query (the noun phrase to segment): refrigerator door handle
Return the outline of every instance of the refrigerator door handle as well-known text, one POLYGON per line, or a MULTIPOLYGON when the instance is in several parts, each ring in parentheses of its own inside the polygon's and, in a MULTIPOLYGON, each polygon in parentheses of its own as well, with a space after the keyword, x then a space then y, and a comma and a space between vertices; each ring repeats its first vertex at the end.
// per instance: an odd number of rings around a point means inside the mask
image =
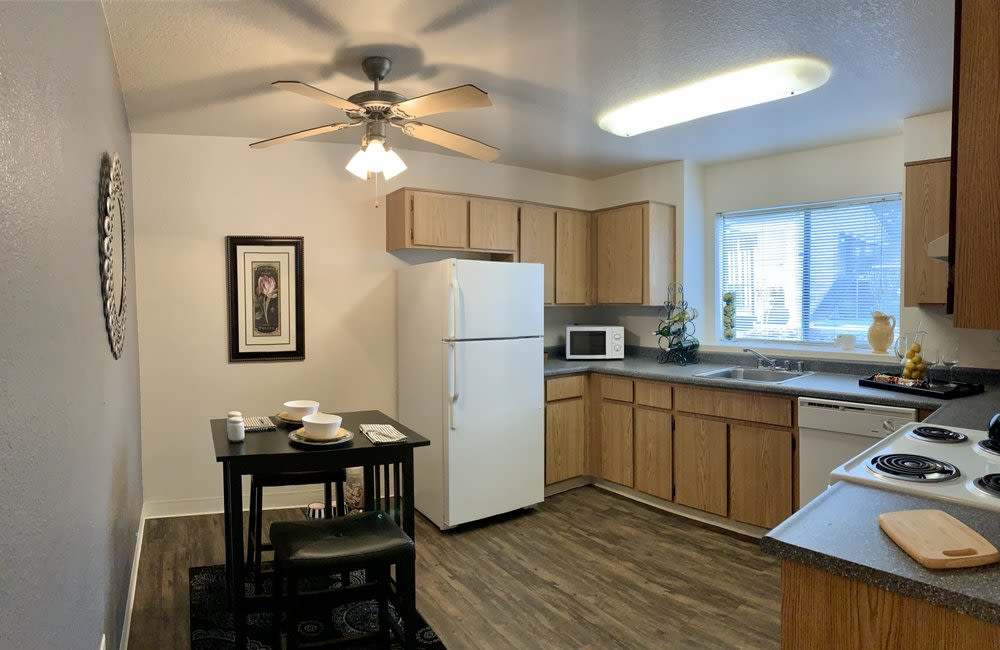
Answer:
POLYGON ((449 344, 449 361, 448 380, 449 402, 449 425, 452 430, 457 428, 455 412, 455 406, 459 396, 458 389, 458 374, 457 351, 456 344, 453 342, 449 344))
POLYGON ((449 268, 449 327, 448 338, 453 340, 456 336, 457 328, 458 306, 458 301, 459 287, 454 267, 449 268))

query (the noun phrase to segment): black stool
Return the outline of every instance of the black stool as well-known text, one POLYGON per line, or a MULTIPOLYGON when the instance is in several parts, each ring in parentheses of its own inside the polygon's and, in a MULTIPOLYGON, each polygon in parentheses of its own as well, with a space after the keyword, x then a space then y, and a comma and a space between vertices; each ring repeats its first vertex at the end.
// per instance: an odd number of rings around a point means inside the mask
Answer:
POLYGON ((262 551, 272 550, 272 545, 263 543, 262 536, 262 505, 264 488, 271 487, 324 484, 324 518, 329 519, 333 517, 333 486, 336 485, 336 514, 343 517, 346 513, 344 486, 346 479, 346 470, 340 469, 331 471, 278 473, 270 474, 255 474, 251 476, 249 519, 247 538, 247 557, 246 562, 248 573, 254 577, 255 583, 260 584, 261 556, 262 551))
MULTIPOLYGON (((325 597, 343 600, 348 596, 373 589, 379 610, 379 630, 368 636, 381 639, 388 648, 393 630, 402 640, 405 648, 415 648, 416 617, 415 598, 415 555, 413 540, 395 524, 390 515, 384 512, 364 512, 329 520, 314 520, 272 523, 269 534, 275 552, 273 592, 273 628, 275 647, 281 648, 281 614, 287 612, 287 649, 297 648, 297 630, 300 611, 299 580, 310 575, 365 570, 367 583, 356 587, 325 593, 325 597), (389 617, 388 603, 392 590, 391 569, 395 565, 395 595, 403 629, 399 630, 389 617)), ((358 638, 343 641, 355 643, 358 638)), ((322 596, 310 594, 310 598, 322 596)), ((357 597, 346 600, 361 600, 357 597)))

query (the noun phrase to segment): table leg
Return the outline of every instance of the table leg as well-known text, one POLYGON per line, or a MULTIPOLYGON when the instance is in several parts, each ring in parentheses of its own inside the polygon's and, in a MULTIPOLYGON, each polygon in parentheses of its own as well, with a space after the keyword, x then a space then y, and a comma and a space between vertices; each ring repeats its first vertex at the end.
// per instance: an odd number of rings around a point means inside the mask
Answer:
POLYGON ((403 468, 402 489, 404 501, 403 508, 403 519, 402 526, 404 531, 415 541, 415 515, 414 492, 413 448, 408 448, 402 464, 403 468))
POLYGON ((365 465, 363 468, 363 510, 367 512, 375 509, 375 500, 374 495, 375 479, 374 467, 371 465, 365 465))
POLYGON ((234 615, 236 638, 236 647, 241 649, 246 647, 247 620, 246 620, 243 533, 242 486, 242 474, 227 467, 226 480, 228 495, 228 507, 226 515, 229 542, 227 546, 227 565, 232 573, 232 606, 234 615))
POLYGON ((223 463, 224 512, 224 546, 226 558, 226 582, 227 602, 232 608, 235 593, 234 589, 232 567, 232 544, 231 546, 232 535, 230 525, 230 515, 231 507, 229 477, 230 469, 228 463, 223 463))

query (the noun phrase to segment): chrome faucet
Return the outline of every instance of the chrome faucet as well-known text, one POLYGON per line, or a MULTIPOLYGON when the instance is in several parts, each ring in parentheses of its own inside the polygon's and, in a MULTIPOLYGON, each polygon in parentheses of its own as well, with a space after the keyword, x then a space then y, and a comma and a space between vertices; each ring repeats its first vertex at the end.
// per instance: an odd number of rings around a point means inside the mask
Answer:
POLYGON ((751 348, 744 348, 742 352, 750 353, 757 357, 758 361, 758 367, 768 367, 774 370, 778 369, 777 361, 751 348))

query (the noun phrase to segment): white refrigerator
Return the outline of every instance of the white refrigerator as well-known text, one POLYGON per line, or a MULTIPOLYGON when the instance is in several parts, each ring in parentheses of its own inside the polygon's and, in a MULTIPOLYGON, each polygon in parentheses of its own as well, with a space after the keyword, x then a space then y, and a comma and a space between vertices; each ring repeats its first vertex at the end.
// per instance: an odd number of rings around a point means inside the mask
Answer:
POLYGON ((397 299, 398 420, 430 439, 432 445, 415 450, 415 507, 442 529, 531 506, 544 500, 543 266, 536 264, 450 259, 399 269, 397 299))

